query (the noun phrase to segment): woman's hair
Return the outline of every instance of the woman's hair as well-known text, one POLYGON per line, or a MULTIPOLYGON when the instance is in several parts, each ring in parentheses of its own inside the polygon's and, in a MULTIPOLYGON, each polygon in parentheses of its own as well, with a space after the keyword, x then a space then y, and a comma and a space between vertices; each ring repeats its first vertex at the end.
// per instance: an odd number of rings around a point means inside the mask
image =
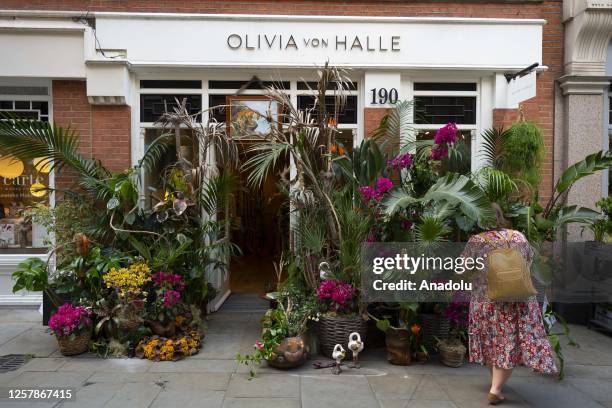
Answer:
POLYGON ((510 222, 504 216, 503 211, 500 206, 500 205, 494 202, 490 204, 495 212, 497 228, 500 229, 505 228, 509 228, 512 226, 510 222))

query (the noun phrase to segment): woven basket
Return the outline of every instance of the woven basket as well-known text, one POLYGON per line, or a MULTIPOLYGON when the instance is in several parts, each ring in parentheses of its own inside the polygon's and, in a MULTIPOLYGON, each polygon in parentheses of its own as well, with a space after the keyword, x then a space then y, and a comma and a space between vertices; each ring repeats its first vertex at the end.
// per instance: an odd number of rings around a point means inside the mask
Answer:
POLYGON ((433 350, 437 349, 438 340, 444 340, 448 338, 450 333, 450 321, 447 317, 437 314, 419 314, 418 318, 422 325, 423 339, 423 343, 427 350, 433 351, 433 350))
POLYGON ((438 348, 440 355, 440 360, 443 364, 447 366, 456 368, 462 365, 464 361, 466 352, 464 348, 462 352, 454 348, 450 348, 441 343, 438 348))
POLYGON ((91 338, 91 330, 90 332, 83 333, 77 336, 72 341, 69 336, 57 337, 59 348, 62 355, 67 356, 71 356, 81 354, 89 350, 89 342, 91 338))
POLYGON ((347 350, 350 333, 355 332, 359 333, 362 341, 365 343, 367 330, 367 322, 360 316, 345 317, 335 316, 328 316, 322 315, 319 320, 318 335, 321 353, 330 359, 335 345, 340 344, 347 350))

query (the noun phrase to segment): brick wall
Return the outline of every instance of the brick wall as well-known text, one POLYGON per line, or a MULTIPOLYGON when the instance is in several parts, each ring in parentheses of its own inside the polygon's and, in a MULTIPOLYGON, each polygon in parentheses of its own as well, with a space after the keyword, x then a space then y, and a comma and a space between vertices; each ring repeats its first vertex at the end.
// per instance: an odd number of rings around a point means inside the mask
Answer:
MULTIPOLYGON (((130 130, 131 119, 129 106, 104 106, 90 105, 87 99, 85 81, 75 80, 54 80, 52 85, 53 99, 53 116, 54 122, 63 127, 71 127, 79 134, 79 152, 89 157, 94 157, 102 161, 103 165, 112 171, 120 171, 130 166, 130 130)), ((56 188, 61 189, 75 188, 76 172, 64 167, 56 176, 56 188)))
MULTIPOLYGON (((502 0, 490 1, 402 1, 384 0, 330 1, 296 0, 288 1, 238 0, 212 1, 196 0, 192 1, 138 0, 98 0, 86 2, 78 0, 33 0, 26 2, 19 0, 0 0, 0 8, 11 9, 94 11, 165 12, 207 13, 295 14, 310 15, 344 15, 401 16, 440 16, 506 18, 540 18, 548 21, 543 30, 543 63, 549 69, 538 75, 537 96, 524 103, 525 119, 535 122, 543 129, 547 154, 543 169, 543 176, 540 193, 543 200, 551 195, 553 180, 553 131, 555 79, 559 78, 563 71, 563 28, 561 20, 562 0, 550 1, 506 1, 502 0)), ((366 110, 365 133, 376 127, 377 120, 382 114, 366 110)), ((511 112, 500 113, 496 112, 496 123, 509 124, 516 118, 516 114, 511 112)), ((110 139, 115 138, 118 133, 126 130, 107 123, 106 131, 97 131, 95 138, 110 130, 110 139)), ((114 148, 101 148, 103 153, 116 153, 114 148)), ((102 118, 110 113, 106 110, 101 110, 102 118)), ((111 165, 118 167, 123 158, 111 165)), ((126 112, 118 113, 122 118, 126 112)))

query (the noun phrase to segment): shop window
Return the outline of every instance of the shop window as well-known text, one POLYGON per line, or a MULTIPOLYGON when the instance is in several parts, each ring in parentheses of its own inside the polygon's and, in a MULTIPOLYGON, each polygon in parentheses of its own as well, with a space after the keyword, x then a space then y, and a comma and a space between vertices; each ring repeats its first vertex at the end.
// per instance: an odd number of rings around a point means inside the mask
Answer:
MULTIPOLYGON (((357 96, 353 95, 348 95, 344 109, 344 110, 338 113, 337 122, 339 124, 357 124, 357 115, 358 111, 357 106, 357 96)), ((312 114, 316 116, 315 96, 309 95, 299 95, 297 98, 298 109, 302 110, 313 109, 312 114)), ((335 100, 334 96, 326 96, 325 100, 326 108, 329 113, 333 113, 335 108, 335 100)))
MULTIPOLYGON (((299 81, 297 84, 297 89, 300 90, 317 90, 318 88, 318 83, 313 81, 309 82, 299 81)), ((358 86, 356 82, 353 82, 349 83, 349 90, 357 90, 358 86)), ((328 84, 327 90, 333 90, 337 88, 334 82, 328 84)))
POLYGON ((273 87, 279 89, 290 89, 290 82, 284 81, 262 81, 252 80, 248 81, 232 80, 211 80, 208 84, 209 89, 236 89, 234 90, 243 89, 256 89, 260 90, 266 88, 273 87))
MULTIPOLYGON (((164 198, 166 192, 170 192, 174 191, 173 186, 167 185, 163 185, 161 181, 171 179, 168 173, 163 178, 159 175, 175 171, 180 171, 177 166, 173 166, 176 162, 176 146, 174 136, 168 140, 169 148, 156 164, 156 167, 145 173, 144 179, 145 207, 150 208, 156 203, 164 198)), ((181 155, 191 163, 197 163, 199 159, 199 152, 197 144, 192 137, 188 137, 191 131, 187 129, 181 129, 181 155)), ((163 133, 161 129, 150 128, 145 130, 145 149, 163 133)))
POLYGON ((201 122, 201 116, 202 102, 201 95, 174 94, 170 95, 162 94, 140 94, 140 121, 152 123, 158 121, 163 114, 167 112, 172 112, 177 105, 177 99, 180 104, 184 98, 188 99, 186 104, 188 112, 193 115, 197 115, 197 120, 201 122))
POLYGON ((414 91, 477 91, 476 83, 457 83, 435 82, 424 82, 420 83, 414 83, 414 91))
MULTIPOLYGON (((23 161, 11 156, 0 155, 0 253, 20 253, 45 252, 46 231, 42 226, 32 223, 27 216, 27 210, 39 205, 48 205, 48 194, 50 166, 38 160, 23 161)), ((18 117, 47 122, 49 118, 49 106, 47 101, 25 100, 4 100, 0 98, 0 111, 9 112, 18 117)))
POLYGON ((226 119, 226 111, 225 107, 226 103, 226 97, 233 95, 221 94, 209 94, 209 117, 217 122, 221 123, 225 123, 226 119))
POLYGON ((415 124, 445 124, 451 122, 458 124, 476 124, 476 96, 414 96, 415 106, 415 124))
POLYGON ((145 88, 168 89, 202 89, 202 81, 198 80, 140 80, 140 88, 147 89, 145 88))

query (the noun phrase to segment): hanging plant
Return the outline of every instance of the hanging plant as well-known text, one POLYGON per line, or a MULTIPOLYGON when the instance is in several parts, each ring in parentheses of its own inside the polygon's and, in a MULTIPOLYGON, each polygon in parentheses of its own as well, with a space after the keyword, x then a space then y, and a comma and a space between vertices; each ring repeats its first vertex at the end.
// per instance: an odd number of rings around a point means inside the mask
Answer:
POLYGON ((545 153, 543 136, 539 127, 533 123, 520 120, 511 126, 508 130, 504 143, 503 166, 505 171, 523 180, 532 187, 537 188, 541 178, 540 170, 544 159, 545 153))

